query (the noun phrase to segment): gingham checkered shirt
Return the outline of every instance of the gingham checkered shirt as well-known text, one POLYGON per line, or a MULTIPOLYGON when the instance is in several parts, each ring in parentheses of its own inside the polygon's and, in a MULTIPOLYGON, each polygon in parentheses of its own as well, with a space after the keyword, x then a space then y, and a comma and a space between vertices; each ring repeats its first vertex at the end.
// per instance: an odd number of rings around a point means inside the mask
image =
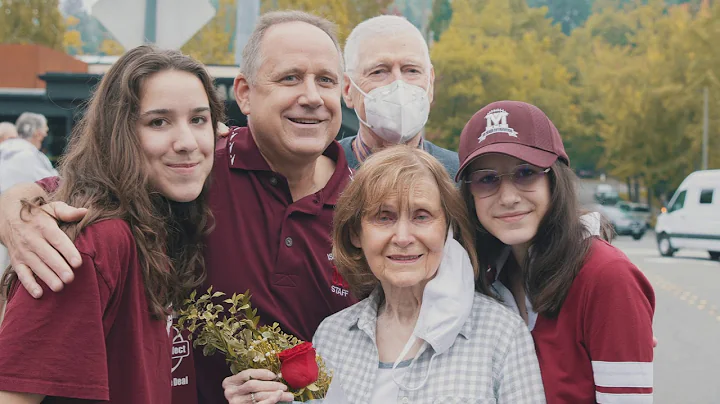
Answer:
MULTIPOLYGON (((383 403, 411 403, 415 404, 432 403, 474 403, 537 404, 546 402, 538 363, 532 338, 527 327, 520 317, 492 299, 477 293, 474 298, 472 311, 451 348, 433 360, 428 379, 422 388, 412 391, 400 388, 398 397, 389 399, 383 403)), ((379 359, 376 338, 377 311, 382 296, 378 288, 366 299, 323 320, 314 337, 314 345, 340 383, 350 403, 354 404, 369 403, 379 366, 379 359)), ((428 346, 398 381, 403 385, 411 388, 420 385, 428 371, 428 366, 434 350, 428 346)))

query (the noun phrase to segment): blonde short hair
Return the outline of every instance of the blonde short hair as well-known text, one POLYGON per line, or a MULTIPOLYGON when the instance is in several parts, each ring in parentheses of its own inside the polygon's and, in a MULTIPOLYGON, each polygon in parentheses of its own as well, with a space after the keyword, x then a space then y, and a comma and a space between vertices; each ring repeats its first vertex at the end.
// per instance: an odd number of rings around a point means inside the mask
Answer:
MULTIPOLYGON (((385 201, 399 190, 410 189, 421 180, 430 179, 437 184, 446 221, 453 229, 455 237, 469 253, 476 278, 478 274, 477 257, 474 242, 474 232, 463 199, 442 164, 428 153, 415 147, 399 145, 387 148, 374 154, 365 161, 339 199, 336 205, 333 226, 333 255, 336 267, 342 276, 347 281, 354 296, 359 299, 365 299, 375 288, 379 282, 370 269, 362 250, 353 245, 351 237, 360 233, 363 218, 375 213, 385 201)), ((409 194, 400 193, 400 206, 407 206, 409 194)))

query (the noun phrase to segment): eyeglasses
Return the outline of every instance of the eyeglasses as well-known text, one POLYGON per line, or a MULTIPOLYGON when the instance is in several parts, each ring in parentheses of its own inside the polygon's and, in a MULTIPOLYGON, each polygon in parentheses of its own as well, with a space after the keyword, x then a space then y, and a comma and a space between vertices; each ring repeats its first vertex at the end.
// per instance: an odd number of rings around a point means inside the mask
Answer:
POLYGON ((465 183, 469 184, 471 192, 478 198, 484 198, 489 197, 497 193, 501 185, 502 177, 511 176, 514 186, 521 191, 533 191, 539 180, 552 169, 549 168, 543 169, 527 164, 516 166, 511 172, 502 174, 495 170, 485 169, 477 170, 470 173, 466 176, 465 183))

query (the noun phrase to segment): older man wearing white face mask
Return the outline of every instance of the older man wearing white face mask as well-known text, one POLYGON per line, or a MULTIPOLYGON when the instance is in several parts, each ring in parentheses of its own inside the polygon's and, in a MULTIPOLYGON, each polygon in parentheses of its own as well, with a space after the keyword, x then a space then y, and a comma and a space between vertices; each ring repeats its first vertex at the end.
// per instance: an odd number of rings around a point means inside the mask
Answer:
POLYGON ((347 39, 344 56, 346 68, 343 85, 343 97, 347 106, 354 109, 361 123, 357 135, 340 140, 351 168, 358 168, 366 158, 374 152, 391 145, 406 144, 421 148, 439 160, 453 179, 458 169, 458 158, 456 153, 437 146, 423 138, 423 129, 427 121, 432 100, 435 75, 429 56, 427 43, 418 29, 403 17, 386 15, 369 19, 356 26, 347 39))

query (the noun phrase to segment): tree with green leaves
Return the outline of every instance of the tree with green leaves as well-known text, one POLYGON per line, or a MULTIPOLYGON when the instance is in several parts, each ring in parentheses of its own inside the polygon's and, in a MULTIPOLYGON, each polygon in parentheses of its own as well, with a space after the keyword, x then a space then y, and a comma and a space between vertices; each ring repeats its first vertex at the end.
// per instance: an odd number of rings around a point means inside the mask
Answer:
POLYGON ((453 21, 432 49, 431 56, 436 74, 435 97, 427 130, 428 138, 454 150, 457 146, 460 132, 471 116, 484 105, 497 100, 509 99, 529 102, 542 108, 556 124, 561 131, 574 126, 574 111, 570 102, 573 90, 569 82, 571 76, 554 53, 555 41, 561 33, 549 24, 540 24, 535 19, 536 11, 513 0, 487 0, 479 10, 473 0, 453 0, 453 21))
POLYGON ((605 42, 596 44, 590 67, 585 68, 583 86, 597 95, 595 104, 600 114, 594 126, 603 141, 604 151, 600 164, 617 178, 640 177, 652 196, 669 191, 658 187, 675 187, 689 173, 699 168, 701 143, 702 101, 701 89, 707 82, 702 70, 698 70, 698 60, 706 58, 698 53, 698 43, 692 39, 692 27, 698 24, 698 16, 691 14, 686 7, 668 7, 660 0, 652 0, 645 4, 638 2, 617 12, 623 14, 612 18, 617 21, 622 20, 631 33, 626 36, 628 44, 612 45, 605 42))
POLYGON ((439 41, 441 35, 448 27, 452 18, 453 10, 450 0, 433 0, 433 2, 430 20, 428 27, 428 33, 426 33, 427 38, 435 41, 439 41))
POLYGON ((59 10, 58 0, 1 0, 0 5, 0 43, 29 43, 43 45, 58 50, 62 50, 65 28, 63 18, 59 10))
POLYGON ((342 43, 357 24, 371 17, 383 14, 387 12, 392 0, 261 0, 261 12, 290 9, 305 11, 326 18, 338 25, 338 37, 342 43))
POLYGON ((65 51, 69 54, 76 55, 84 53, 82 49, 83 45, 81 34, 78 30, 77 27, 80 21, 79 19, 73 16, 69 16, 65 21, 67 29, 64 34, 63 40, 63 44, 65 51))
POLYGON ((235 63, 234 51, 233 34, 235 30, 237 0, 219 0, 217 6, 215 16, 181 48, 183 52, 207 64, 231 65, 235 63))

